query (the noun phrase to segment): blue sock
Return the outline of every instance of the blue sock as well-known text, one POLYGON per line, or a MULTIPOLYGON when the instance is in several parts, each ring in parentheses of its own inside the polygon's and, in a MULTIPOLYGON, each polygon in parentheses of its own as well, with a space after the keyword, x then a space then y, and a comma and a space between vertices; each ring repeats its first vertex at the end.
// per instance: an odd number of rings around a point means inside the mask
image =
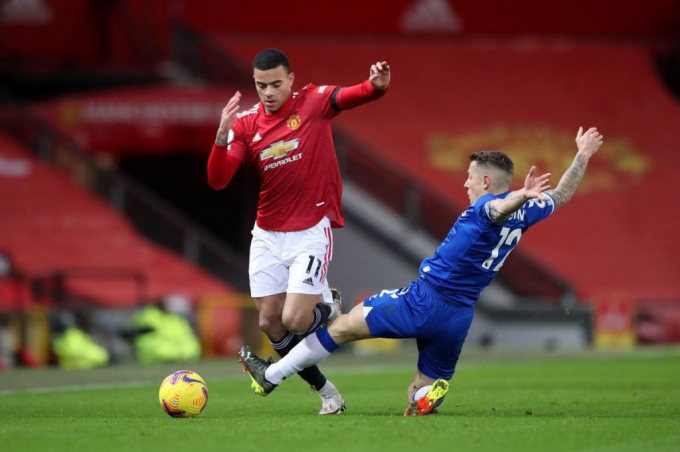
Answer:
POLYGON ((328 332, 327 328, 325 327, 316 331, 316 335, 318 339, 321 344, 329 353, 333 353, 334 351, 338 349, 339 345, 334 341, 328 332))
POLYGON ((304 369, 314 365, 325 359, 334 351, 338 348, 338 344, 331 338, 326 328, 322 328, 313 334, 309 335, 291 350, 287 355, 277 362, 269 366, 265 373, 265 378, 270 382, 277 385, 287 378, 304 369))

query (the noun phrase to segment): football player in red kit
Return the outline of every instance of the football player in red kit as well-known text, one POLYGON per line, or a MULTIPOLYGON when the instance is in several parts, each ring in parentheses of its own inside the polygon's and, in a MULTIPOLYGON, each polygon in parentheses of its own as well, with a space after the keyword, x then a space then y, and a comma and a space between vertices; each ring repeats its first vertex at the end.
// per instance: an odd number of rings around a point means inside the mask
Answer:
MULTIPOLYGON (((223 110, 216 138, 208 163, 208 182, 213 189, 224 189, 243 161, 253 165, 258 169, 261 181, 256 223, 252 232, 249 267, 251 295, 259 312, 259 326, 267 335, 277 353, 283 357, 300 341, 297 335, 307 335, 340 314, 340 297, 338 292, 330 289, 327 280, 328 266, 333 254, 332 228, 343 227, 344 221, 341 206, 342 184, 331 133, 330 121, 342 111, 367 103, 383 96, 390 83, 390 66, 385 62, 377 62, 370 67, 368 79, 361 84, 349 87, 309 84, 297 92, 293 91, 294 74, 284 53, 275 49, 266 49, 257 54, 253 62, 254 80, 261 102, 239 114, 241 94, 237 91, 223 110)), ((322 402, 321 414, 336 414, 345 410, 344 400, 333 384, 314 366, 298 372, 300 376, 319 392, 322 402)))

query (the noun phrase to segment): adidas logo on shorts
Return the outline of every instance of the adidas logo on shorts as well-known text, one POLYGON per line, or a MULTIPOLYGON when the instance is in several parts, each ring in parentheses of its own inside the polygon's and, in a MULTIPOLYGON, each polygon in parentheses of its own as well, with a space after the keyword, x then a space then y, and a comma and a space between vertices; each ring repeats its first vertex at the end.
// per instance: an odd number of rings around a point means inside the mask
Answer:
POLYGON ((308 278, 304 280, 303 279, 303 283, 307 284, 311 286, 314 286, 314 283, 311 277, 308 278))

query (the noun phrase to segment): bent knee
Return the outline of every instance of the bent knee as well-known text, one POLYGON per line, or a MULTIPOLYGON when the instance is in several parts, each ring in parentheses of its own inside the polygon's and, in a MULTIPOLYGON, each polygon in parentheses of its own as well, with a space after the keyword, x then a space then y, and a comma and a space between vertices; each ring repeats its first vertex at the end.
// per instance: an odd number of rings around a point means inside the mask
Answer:
POLYGON ((285 326, 284 326, 280 317, 275 315, 260 315, 259 320, 259 328, 269 336, 272 337, 272 335, 276 336, 280 333, 285 331, 285 326))
POLYGON ((310 328, 313 317, 310 314, 312 313, 294 312, 284 312, 282 318, 283 326, 289 331, 295 334, 302 334, 306 332, 310 328))

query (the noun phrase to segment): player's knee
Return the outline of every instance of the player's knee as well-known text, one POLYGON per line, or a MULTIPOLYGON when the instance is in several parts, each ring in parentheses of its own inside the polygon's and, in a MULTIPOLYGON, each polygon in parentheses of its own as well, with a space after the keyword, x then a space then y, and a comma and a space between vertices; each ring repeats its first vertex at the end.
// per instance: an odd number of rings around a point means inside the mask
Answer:
POLYGON ((339 344, 344 343, 355 341, 360 339, 357 334, 350 330, 345 328, 337 328, 330 332, 331 336, 335 342, 339 344))
POLYGON ((283 324, 286 329, 291 332, 295 334, 302 334, 306 332, 311 325, 312 317, 306 313, 300 312, 284 312, 282 319, 283 324))
POLYGON ((259 320, 259 328, 266 334, 270 337, 275 336, 281 331, 285 331, 285 327, 282 323, 281 318, 277 316, 266 316, 260 315, 259 320))
POLYGON ((362 339, 362 337, 353 330, 348 316, 343 315, 330 325, 328 329, 330 336, 336 343, 341 344, 362 339))
POLYGON ((348 314, 340 315, 328 328, 329 334, 337 344, 351 342, 372 337, 369 330, 363 315, 362 309, 358 305, 348 314))

